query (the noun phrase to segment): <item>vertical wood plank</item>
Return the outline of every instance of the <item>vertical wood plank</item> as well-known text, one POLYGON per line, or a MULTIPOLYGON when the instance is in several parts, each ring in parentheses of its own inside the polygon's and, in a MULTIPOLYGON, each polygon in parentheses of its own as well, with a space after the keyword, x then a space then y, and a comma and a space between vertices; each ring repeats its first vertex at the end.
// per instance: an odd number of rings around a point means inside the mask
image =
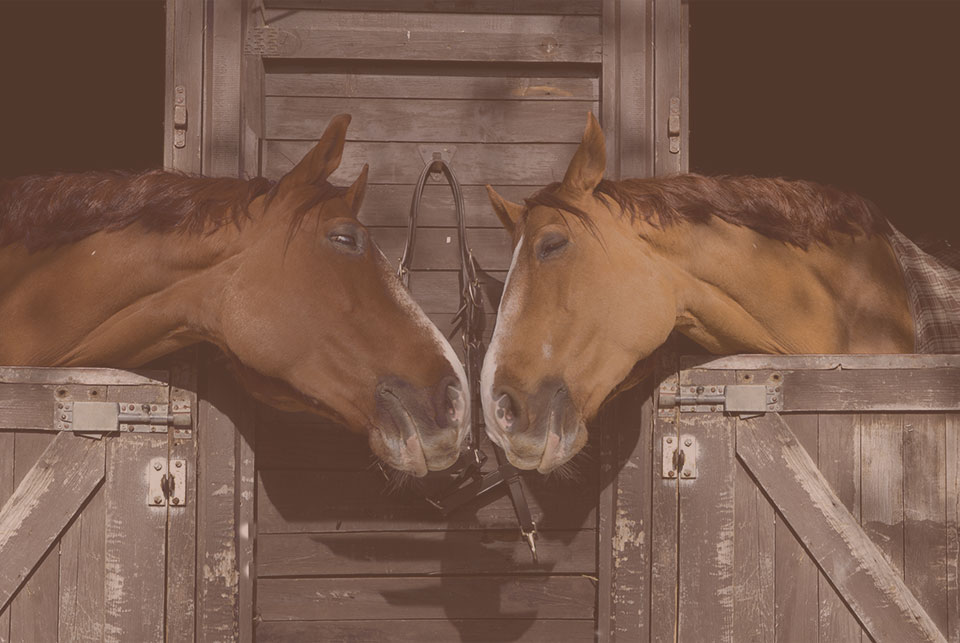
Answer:
MULTIPOLYGON (((685 20, 686 14, 680 0, 654 0, 655 57, 655 95, 654 100, 655 174, 662 175, 686 171, 688 164, 688 151, 683 143, 684 136, 680 136, 680 147, 677 153, 671 151, 668 136, 671 100, 675 98, 682 104, 686 102, 686 84, 684 76, 684 62, 688 45, 685 20)), ((680 133, 689 126, 680 109, 680 133)))
POLYGON ((897 571, 903 573, 903 497, 902 416, 894 414, 861 414, 861 523, 866 533, 878 546, 897 571))
POLYGON ((87 641, 103 639, 104 607, 105 497, 102 486, 90 499, 61 540, 60 561, 60 592, 59 631, 60 641, 87 641))
POLYGON ((237 398, 232 380, 222 369, 206 368, 201 375, 198 436, 199 442, 198 484, 197 639, 201 641, 234 640, 238 638, 238 581, 235 508, 236 496, 236 425, 234 419, 238 410, 237 398))
MULTIPOLYGON (((261 56, 245 52, 241 59, 241 119, 243 131, 241 137, 241 164, 242 174, 248 177, 256 176, 259 172, 260 162, 260 141, 264 135, 264 103, 265 99, 264 82, 264 66, 261 56)), ((264 26, 257 0, 243 0, 243 22, 241 34, 246 34, 254 27, 264 26)))
POLYGON ((612 402, 608 402, 601 410, 597 423, 600 431, 600 450, 599 454, 601 477, 597 514, 597 572, 598 582, 596 643, 609 643, 613 640, 616 617, 613 608, 617 587, 614 575, 614 556, 613 535, 616 524, 617 509, 616 498, 619 476, 615 476, 607 482, 607 475, 611 470, 611 463, 616 460, 617 444, 617 433, 621 402, 619 398, 612 402))
MULTIPOLYGON (((860 417, 855 414, 824 413, 819 416, 819 468, 839 499, 855 518, 860 519, 860 417)), ((819 580, 820 609, 819 620, 820 641, 860 641, 862 629, 856 619, 836 592, 824 574, 820 573, 819 580)))
POLYGON ((200 173, 203 111, 203 99, 204 3, 193 0, 166 0, 167 21, 166 34, 166 70, 164 148, 164 167, 190 173, 200 173), (173 116, 175 100, 175 89, 179 86, 185 88, 185 105, 187 117, 184 147, 174 147, 174 133, 173 116))
POLYGON ((196 393, 197 377, 197 350, 191 347, 178 356, 170 368, 170 404, 187 401, 191 404, 193 422, 191 438, 178 438, 173 430, 167 435, 170 461, 181 460, 185 461, 186 505, 182 507, 169 507, 167 514, 167 608, 166 635, 168 641, 191 641, 195 640, 196 604, 195 600, 197 577, 196 570, 198 489, 197 484, 197 397, 196 393))
POLYGON ((774 510, 742 465, 737 462, 735 498, 734 641, 771 643, 774 639, 775 625, 775 533, 776 523, 774 510))
POLYGON ((618 70, 619 116, 617 153, 619 160, 619 171, 622 178, 646 177, 653 175, 655 169, 654 154, 654 57, 653 34, 653 0, 642 0, 630 1, 623 0, 619 3, 618 70))
MULTIPOLYGON (((793 532, 779 514, 776 526, 776 641, 817 641, 819 622, 818 570, 815 563, 811 560, 793 532)), ((785 421, 797 437, 801 445, 815 462, 818 456, 818 418, 816 414, 797 414, 783 417, 785 421)))
POLYGON ((256 487, 255 444, 256 432, 255 413, 251 401, 245 397, 243 404, 242 424, 238 433, 239 447, 239 464, 236 484, 238 505, 238 529, 237 533, 239 582, 238 592, 239 608, 239 633, 241 643, 252 643, 254 639, 253 629, 256 603, 256 564, 255 554, 257 530, 256 513, 256 487))
POLYGON ((941 632, 948 633, 947 579, 946 574, 947 549, 946 514, 946 471, 945 416, 941 414, 905 414, 903 420, 904 580, 941 632))
MULTIPOLYGON (((10 639, 12 643, 56 640, 58 636, 59 586, 59 542, 56 541, 10 604, 10 639)), ((55 437, 51 434, 22 432, 15 435, 14 489, 20 483, 55 437)))
POLYGON ((952 643, 960 643, 960 415, 951 414, 946 417, 946 470, 947 474, 946 495, 947 527, 947 564, 946 564, 949 624, 947 638, 952 643))
MULTIPOLYGON (((14 492, 15 484, 14 464, 15 448, 15 433, 11 431, 0 431, 0 508, 14 492)), ((10 610, 8 606, 0 611, 0 643, 9 643, 10 637, 10 610)))
POLYGON ((619 26, 620 18, 619 9, 621 0, 603 0, 601 24, 602 34, 601 108, 601 123, 605 136, 607 157, 606 176, 614 181, 622 178, 619 160, 619 113, 620 103, 618 97, 619 59, 619 50, 618 46, 620 35, 619 26))
POLYGON ((240 160, 241 144, 241 81, 242 21, 243 13, 241 0, 220 0, 216 2, 207 2, 205 50, 205 77, 202 167, 204 175, 217 176, 238 176, 241 170, 240 160))
MULTIPOLYGON (((651 557, 650 606, 645 619, 649 620, 650 639, 657 643, 677 642, 678 610, 678 577, 677 573, 679 540, 678 529, 679 503, 678 481, 662 478, 661 464, 663 438, 669 436, 674 440, 678 440, 677 415, 675 411, 662 415, 656 410, 653 415, 652 464, 650 471, 651 499, 651 557)), ((676 369, 676 354, 665 360, 661 375, 657 379, 667 385, 678 386, 678 377, 676 369)), ((655 392, 655 401, 659 396, 659 392, 655 392)), ((647 606, 641 605, 641 610, 647 606)))
MULTIPOLYGON (((691 435, 696 439, 698 476, 695 480, 680 479, 679 584, 679 616, 678 641, 733 641, 735 536, 735 434, 736 418, 715 413, 681 413, 678 424, 681 443, 685 441, 684 435, 691 435)), ((683 371, 680 376, 680 386, 699 385, 708 386, 735 383, 735 373, 731 371, 683 371)))

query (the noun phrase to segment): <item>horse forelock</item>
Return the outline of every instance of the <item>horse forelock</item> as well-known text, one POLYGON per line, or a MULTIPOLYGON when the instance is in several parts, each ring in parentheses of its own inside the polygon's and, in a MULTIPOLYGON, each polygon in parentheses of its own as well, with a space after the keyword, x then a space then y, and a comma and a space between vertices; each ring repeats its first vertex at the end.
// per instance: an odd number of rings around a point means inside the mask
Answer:
MULTIPOLYGON (((830 244, 835 235, 868 236, 889 231, 889 224, 872 202, 854 193, 809 181, 769 178, 683 174, 671 176, 619 181, 602 180, 593 194, 620 209, 620 213, 660 228, 679 222, 705 223, 712 217, 752 229, 765 236, 804 248, 815 242, 830 244)), ((596 227, 590 214, 562 197, 559 183, 552 183, 525 200, 526 214, 537 205, 560 209, 581 221, 590 229, 596 227)))
MULTIPOLYGON (((193 234, 212 232, 227 225, 240 226, 250 215, 249 206, 258 197, 266 195, 266 206, 276 194, 276 183, 260 177, 251 179, 202 177, 161 170, 152 170, 144 172, 101 171, 28 176, 0 181, 0 247, 21 242, 31 251, 72 243, 98 232, 123 229, 137 222, 149 231, 180 231, 193 234)), ((309 196, 294 209, 290 225, 292 235, 300 227, 306 215, 324 201, 339 195, 346 191, 324 181, 315 185, 309 196)))

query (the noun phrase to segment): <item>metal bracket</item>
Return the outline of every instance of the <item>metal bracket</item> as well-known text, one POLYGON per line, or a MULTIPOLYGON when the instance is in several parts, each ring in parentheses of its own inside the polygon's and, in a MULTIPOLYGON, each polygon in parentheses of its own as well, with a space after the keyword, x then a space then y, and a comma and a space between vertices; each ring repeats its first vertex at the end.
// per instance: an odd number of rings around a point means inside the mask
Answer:
POLYGON ((681 413, 723 412, 738 415, 742 417, 780 411, 783 407, 782 396, 779 385, 749 384, 731 384, 725 385, 669 386, 660 388, 659 405, 661 411, 678 407, 681 413))
POLYGON ((183 507, 186 503, 186 460, 173 460, 168 464, 166 459, 158 457, 151 460, 147 468, 148 489, 147 498, 147 505, 156 507, 167 506, 183 507))
POLYGON ((175 86, 175 94, 173 120, 174 134, 174 147, 180 149, 186 146, 185 136, 188 125, 188 115, 185 96, 185 86, 175 86))
MULTIPOLYGON (((419 145, 418 150, 421 158, 424 164, 429 165, 436 161, 442 160, 448 164, 452 164, 452 160, 457 150, 457 146, 449 145, 438 149, 428 145, 419 145)), ((433 181, 439 181, 443 179, 442 173, 438 171, 434 172, 432 171, 429 178, 433 181)))
POLYGON ((58 400, 54 406, 54 425, 57 430, 79 433, 109 433, 118 431, 140 433, 166 433, 168 426, 189 429, 192 425, 191 409, 189 401, 174 402, 172 412, 168 404, 151 404, 58 400))
POLYGON ((669 105, 668 127, 667 128, 668 132, 669 152, 676 155, 680 152, 681 140, 681 103, 679 97, 671 97, 669 105))
POLYGON ((678 479, 689 480, 697 478, 697 453, 698 445, 695 437, 685 433, 678 438, 674 436, 663 436, 662 441, 662 477, 666 479, 678 479))

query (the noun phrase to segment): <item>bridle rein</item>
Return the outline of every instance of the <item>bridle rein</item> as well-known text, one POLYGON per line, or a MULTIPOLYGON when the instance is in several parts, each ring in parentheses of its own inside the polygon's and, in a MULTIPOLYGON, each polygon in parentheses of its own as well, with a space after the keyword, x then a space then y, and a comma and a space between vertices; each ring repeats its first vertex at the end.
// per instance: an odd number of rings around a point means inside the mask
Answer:
POLYGON ((398 275, 405 287, 409 288, 409 277, 416 240, 417 224, 424 187, 431 173, 440 173, 445 177, 453 195, 457 221, 460 258, 459 282, 460 288, 460 301, 453 333, 460 331, 464 349, 465 370, 471 394, 469 445, 466 454, 461 456, 462 464, 447 489, 439 497, 426 499, 445 516, 490 490, 505 483, 517 517, 522 536, 530 548, 534 563, 538 562, 536 546, 537 531, 527 503, 519 470, 508 462, 504 452, 491 443, 499 466, 495 470, 484 472, 483 467, 487 458, 480 448, 483 431, 483 417, 480 400, 480 371, 485 350, 483 339, 485 324, 483 304, 483 282, 480 276, 487 277, 478 264, 467 244, 464 202, 461 187, 450 165, 435 154, 433 160, 426 164, 415 186, 410 212, 407 239, 403 254, 399 262, 398 275))

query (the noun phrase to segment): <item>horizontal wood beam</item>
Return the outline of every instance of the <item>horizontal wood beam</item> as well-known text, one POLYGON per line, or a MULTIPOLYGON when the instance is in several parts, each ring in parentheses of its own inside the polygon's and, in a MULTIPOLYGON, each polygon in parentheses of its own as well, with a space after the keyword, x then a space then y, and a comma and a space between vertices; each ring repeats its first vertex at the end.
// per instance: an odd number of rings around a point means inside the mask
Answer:
POLYGON ((37 564, 105 478, 105 440, 88 439, 62 433, 56 436, 24 478, 0 511, 0 612, 4 608, 28 577, 37 564))
POLYGON ((816 563, 876 643, 911 641, 942 641, 946 640, 899 575, 835 494, 817 466, 779 415, 771 413, 761 417, 737 422, 736 452, 738 457, 785 519, 816 563))
POLYGON ((809 371, 796 371, 783 373, 783 411, 806 412, 849 411, 881 412, 914 411, 960 411, 960 368, 896 368, 888 369, 809 371))

